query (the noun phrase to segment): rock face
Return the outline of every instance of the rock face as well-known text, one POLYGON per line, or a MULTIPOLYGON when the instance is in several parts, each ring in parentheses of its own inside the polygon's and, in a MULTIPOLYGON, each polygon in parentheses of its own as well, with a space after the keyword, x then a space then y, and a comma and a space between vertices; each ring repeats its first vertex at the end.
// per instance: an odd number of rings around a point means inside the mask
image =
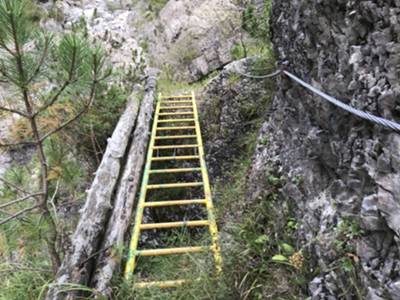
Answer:
POLYGON ((243 59, 231 63, 226 66, 218 76, 211 80, 203 94, 200 98, 204 98, 204 103, 201 104, 201 113, 202 127, 205 139, 205 144, 210 175, 215 178, 224 174, 224 169, 230 166, 231 162, 240 155, 244 148, 240 145, 243 136, 249 132, 256 131, 257 125, 256 120, 261 117, 267 108, 267 105, 271 98, 268 86, 273 84, 271 81, 257 80, 241 77, 237 71, 247 74, 247 70, 253 59, 243 59))
POLYGON ((121 68, 125 73, 133 72, 134 67, 141 61, 141 50, 137 44, 132 25, 133 21, 137 16, 135 11, 131 9, 132 1, 124 0, 84 0, 82 1, 72 0, 70 1, 60 1, 43 5, 52 17, 42 21, 42 27, 50 31, 62 31, 67 32, 72 30, 86 32, 92 38, 100 42, 107 52, 107 56, 108 62, 112 64, 114 68, 121 68))
MULTIPOLYGON (((399 154, 400 135, 353 116, 312 95, 284 76, 278 80, 278 89, 270 115, 262 126, 249 181, 249 196, 254 200, 265 188, 266 182, 265 177, 270 167, 287 178, 285 186, 281 189, 282 198, 296 206, 297 218, 300 224, 299 232, 305 248, 315 260, 315 265, 320 271, 309 285, 309 292, 313 299, 400 299, 400 263, 399 259, 400 243, 400 158, 399 154), (337 243, 343 231, 352 238, 345 241, 345 252, 337 243), (352 224, 350 229, 345 229, 339 224, 352 224), (265 138, 269 141, 266 146, 262 142, 265 138)), ((294 1, 283 1, 275 0, 273 8, 273 41, 278 60, 288 62, 287 69, 330 94, 360 109, 394 120, 399 120, 400 84, 398 71, 400 42, 400 1, 347 1, 341 0, 319 1, 314 0, 294 1)))
POLYGON ((155 66, 162 68, 168 63, 179 79, 193 81, 198 80, 211 72, 232 61, 231 52, 233 45, 239 41, 242 34, 240 30, 241 10, 240 6, 235 3, 238 1, 226 0, 184 0, 180 1, 168 1, 151 24, 143 22, 143 26, 136 25, 138 29, 138 33, 146 41, 149 54, 155 66))

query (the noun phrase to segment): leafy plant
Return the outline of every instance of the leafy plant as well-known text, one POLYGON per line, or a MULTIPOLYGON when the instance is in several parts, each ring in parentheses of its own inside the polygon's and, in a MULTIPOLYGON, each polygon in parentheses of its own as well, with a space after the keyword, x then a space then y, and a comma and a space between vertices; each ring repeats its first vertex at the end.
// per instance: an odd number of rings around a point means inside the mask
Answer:
POLYGON ((342 220, 338 225, 336 229, 338 235, 343 237, 349 240, 357 239, 358 238, 363 234, 363 232, 358 223, 354 221, 348 220, 342 220))
POLYGON ((355 247, 356 243, 354 242, 364 234, 358 223, 354 219, 345 218, 338 223, 335 229, 336 239, 334 244, 337 257, 338 258, 331 263, 336 269, 338 273, 343 275, 342 284, 343 285, 342 292, 352 296, 356 299, 363 299, 364 292, 360 287, 361 278, 359 278, 357 269, 359 268, 358 262, 359 258, 354 254, 356 250, 355 247))
POLYGON ((266 0, 268 1, 264 1, 264 6, 261 12, 257 11, 255 6, 251 4, 247 6, 247 8, 243 11, 242 18, 242 28, 249 33, 252 37, 268 41, 270 36, 269 20, 272 3, 270 0, 266 0))
POLYGON ((235 43, 232 47, 230 52, 232 57, 234 60, 238 60, 242 58, 246 57, 246 52, 245 47, 244 45, 239 43, 235 43))

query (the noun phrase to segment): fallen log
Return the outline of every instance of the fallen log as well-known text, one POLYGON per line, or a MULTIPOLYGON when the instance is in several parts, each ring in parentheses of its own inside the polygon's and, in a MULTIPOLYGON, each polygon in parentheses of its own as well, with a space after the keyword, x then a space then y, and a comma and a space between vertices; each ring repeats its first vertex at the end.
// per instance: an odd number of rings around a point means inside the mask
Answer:
POLYGON ((117 188, 112 215, 109 221, 101 249, 105 249, 98 256, 97 262, 91 286, 97 291, 96 295, 101 295, 111 297, 111 280, 116 271, 121 264, 121 254, 125 253, 124 248, 125 241, 124 237, 129 227, 135 201, 135 197, 140 187, 142 172, 146 157, 147 150, 151 129, 151 120, 153 115, 156 97, 154 92, 156 82, 155 79, 153 81, 149 80, 146 88, 146 92, 142 102, 134 133, 132 142, 126 162, 123 174, 117 188))
POLYGON ((120 174, 121 166, 131 134, 135 125, 140 104, 140 100, 137 94, 133 93, 128 100, 127 107, 120 119, 116 127, 112 136, 108 141, 108 145, 92 184, 87 194, 87 198, 84 206, 81 212, 81 216, 76 229, 71 239, 71 248, 66 254, 53 282, 50 286, 46 296, 46 300, 70 299, 74 299, 77 294, 77 285, 87 285, 92 270, 94 254, 98 251, 98 247, 104 232, 108 217, 111 211, 112 206, 111 199, 120 174), (75 285, 75 289, 68 290, 73 285, 75 285))

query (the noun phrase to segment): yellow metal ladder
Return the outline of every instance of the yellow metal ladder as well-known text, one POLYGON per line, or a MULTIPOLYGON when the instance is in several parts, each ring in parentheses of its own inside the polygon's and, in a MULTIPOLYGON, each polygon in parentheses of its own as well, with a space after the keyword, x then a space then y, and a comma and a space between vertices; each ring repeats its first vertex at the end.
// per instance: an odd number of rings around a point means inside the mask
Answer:
MULTIPOLYGON (((136 267, 138 256, 156 256, 195 253, 212 251, 217 274, 222 271, 222 261, 218 239, 218 233, 205 158, 195 94, 190 95, 176 96, 164 96, 160 94, 157 103, 141 188, 130 245, 128 259, 125 270, 125 278, 130 280, 136 267), (211 237, 211 245, 204 247, 195 246, 191 247, 163 248, 157 249, 138 249, 141 232, 145 230, 158 230, 181 227, 207 227, 211 237), (187 205, 196 205, 205 206, 207 213, 207 220, 199 220, 143 224, 144 209, 187 205), (165 200, 161 201, 152 201, 149 196, 149 191, 153 190, 174 189, 185 189, 195 187, 204 188, 204 199, 165 200), (183 174, 189 174, 200 173, 202 180, 194 182, 180 182, 157 184, 149 184, 150 177, 156 177, 162 174, 183 174), (198 162, 199 167, 152 168, 153 164, 159 162, 174 163, 194 161, 198 162), (195 155, 183 155, 159 156, 159 151, 167 149, 171 150, 186 149, 194 149, 195 155), (174 123, 183 124, 185 125, 174 125, 174 123), (196 141, 191 143, 187 141, 196 141)), ((136 288, 147 288, 151 287, 170 288, 179 286, 189 282, 184 279, 176 279, 165 281, 155 281, 134 283, 136 288)))

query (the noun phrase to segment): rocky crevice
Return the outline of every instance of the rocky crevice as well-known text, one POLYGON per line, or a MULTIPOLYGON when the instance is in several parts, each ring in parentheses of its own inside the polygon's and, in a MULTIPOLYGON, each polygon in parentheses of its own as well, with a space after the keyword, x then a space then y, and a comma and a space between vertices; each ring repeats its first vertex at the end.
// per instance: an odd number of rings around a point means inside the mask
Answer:
POLYGON ((258 80, 242 77, 238 72, 247 73, 256 59, 254 58, 246 58, 231 63, 224 67, 220 73, 210 81, 200 98, 205 100, 201 105, 201 117, 209 170, 213 179, 222 176, 226 170, 230 168, 232 162, 239 157, 244 152, 245 142, 242 137, 252 132, 256 133, 261 119, 267 109, 272 96, 269 92, 274 84, 272 81, 258 80))

